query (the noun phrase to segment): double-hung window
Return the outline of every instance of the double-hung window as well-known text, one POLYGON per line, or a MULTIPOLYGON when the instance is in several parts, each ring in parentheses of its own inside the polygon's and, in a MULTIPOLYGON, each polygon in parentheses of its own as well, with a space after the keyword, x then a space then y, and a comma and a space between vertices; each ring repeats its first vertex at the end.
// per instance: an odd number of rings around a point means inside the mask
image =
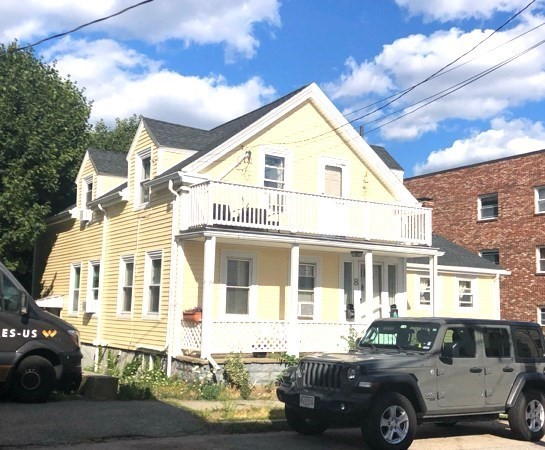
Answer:
POLYGON ((132 312, 133 300, 133 286, 134 264, 134 257, 123 257, 121 261, 120 274, 120 280, 121 284, 120 297, 119 309, 121 313, 128 313, 132 312))
POLYGON ((499 250, 495 249, 490 249, 492 250, 482 250, 479 252, 481 257, 499 266, 500 262, 499 250))
POLYGON ((536 248, 536 253, 537 271, 539 273, 545 273, 545 246, 540 246, 536 248))
POLYGON ((156 316, 159 312, 160 305, 161 285, 162 257, 162 251, 155 251, 147 253, 146 267, 147 275, 146 298, 145 313, 156 316))
POLYGON ((542 187, 536 187, 535 190, 535 213, 538 214, 545 213, 545 186, 540 186, 542 187))
POLYGON ((464 279, 460 279, 458 282, 458 290, 459 306, 464 308, 469 307, 473 307, 474 303, 473 280, 464 279))
POLYGON ((225 313, 228 314, 249 315, 250 287, 252 264, 250 259, 227 258, 226 300, 225 313))
POLYGON ((264 186, 272 188, 283 189, 285 188, 285 157, 267 154, 265 155, 264 178, 264 186))
POLYGON ((494 193, 490 194, 479 196, 478 201, 478 216, 479 220, 489 220, 498 218, 498 210, 499 212, 498 203, 498 193, 494 193))
POLYGON ((298 317, 302 319, 313 319, 315 312, 315 298, 316 276, 316 265, 309 263, 301 263, 299 266, 298 291, 298 317))
POLYGON ((83 208, 86 208, 89 203, 93 200, 93 176, 89 176, 84 179, 83 184, 83 208))
POLYGON ((100 261, 91 261, 89 264, 89 293, 87 299, 95 302, 99 300, 100 278, 100 261))
POLYGON ((70 287, 71 285, 70 294, 70 307, 69 312, 74 314, 78 313, 79 309, 80 288, 81 282, 81 263, 71 265, 71 274, 70 287))
POLYGON ((545 306, 543 305, 539 306, 538 307, 538 322, 541 326, 545 326, 545 306))
POLYGON ((135 192, 136 206, 142 206, 147 204, 150 200, 150 188, 144 184, 151 179, 151 148, 137 154, 135 172, 135 192))
POLYGON ((431 282, 430 277, 424 276, 418 276, 419 283, 418 287, 419 297, 419 305, 424 306, 429 306, 431 303, 431 282))

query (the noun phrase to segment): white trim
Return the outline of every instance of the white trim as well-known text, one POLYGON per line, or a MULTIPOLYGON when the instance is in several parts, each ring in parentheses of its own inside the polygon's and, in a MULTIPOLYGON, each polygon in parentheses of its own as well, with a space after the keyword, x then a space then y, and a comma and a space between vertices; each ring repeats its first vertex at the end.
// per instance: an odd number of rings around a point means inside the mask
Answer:
POLYGON ((456 289, 455 294, 455 309, 459 311, 474 311, 478 310, 478 279, 474 277, 455 277, 455 285, 456 289), (470 282, 471 291, 470 292, 472 300, 471 306, 462 306, 460 302, 460 282, 465 281, 470 282))
POLYGON ((134 310, 134 288, 135 262, 135 258, 133 254, 120 257, 119 266, 118 288, 117 305, 117 317, 126 319, 131 318, 134 310), (126 266, 131 263, 133 264, 132 288, 131 303, 131 311, 123 311, 124 301, 124 292, 125 282, 126 266))
POLYGON ((349 185, 350 187, 350 166, 348 161, 343 159, 330 157, 326 156, 320 156, 319 161, 318 192, 325 195, 325 170, 326 166, 331 166, 340 168, 342 172, 341 179, 341 191, 342 189, 341 197, 346 198, 350 198, 349 185))
POLYGON ((265 157, 268 155, 284 158, 284 190, 291 190, 293 185, 293 164, 292 151, 284 147, 266 146, 260 146, 259 151, 258 173, 259 181, 259 186, 264 186, 265 164, 265 157))
MULTIPOLYGON (((322 321, 322 259, 318 256, 308 256, 301 254, 299 258, 298 267, 298 279, 299 277, 299 268, 301 264, 314 265, 315 270, 314 279, 315 284, 314 289, 313 315, 312 318, 306 319, 300 319, 298 315, 298 320, 303 322, 308 321, 322 321)), ((299 299, 297 296, 297 307, 299 307, 299 299)), ((298 285, 296 290, 299 291, 298 285)))
POLYGON ((542 249, 545 253, 545 246, 541 245, 540 246, 536 246, 536 273, 541 273, 539 274, 545 273, 545 270, 541 270, 540 264, 541 260, 545 262, 545 254, 543 255, 544 257, 542 260, 541 255, 541 251, 542 249))
POLYGON ((81 262, 75 262, 71 263, 70 270, 70 274, 68 300, 68 316, 78 316, 81 309, 82 301, 82 266, 81 262), (80 272, 79 280, 78 295, 78 306, 77 310, 73 309, 74 292, 75 272, 75 268, 79 268, 80 272))
POLYGON ((537 305, 536 310, 537 308, 537 318, 536 322, 540 325, 543 326, 545 325, 545 321, 542 320, 542 309, 544 314, 545 314, 545 305, 537 305))
MULTIPOLYGON (((496 270, 492 269, 477 268, 456 266, 450 266, 438 265, 438 273, 451 273, 463 275, 463 274, 472 275, 488 275, 492 276, 499 275, 509 275, 512 273, 508 270, 500 269, 496 270)), ((428 270, 428 266, 423 264, 411 263, 407 263, 407 269, 415 271, 424 270, 424 271, 428 270)))
POLYGON ((477 209, 478 207, 478 216, 477 216, 479 221, 488 221, 497 220, 499 216, 499 196, 497 192, 493 192, 493 193, 484 194, 478 196, 477 209), (482 217, 482 200, 486 198, 490 198, 495 196, 496 200, 496 207, 498 211, 496 215, 492 217, 482 217))
POLYGON ((92 313, 97 312, 101 297, 103 281, 103 265, 100 259, 96 260, 91 260, 88 262, 87 273, 87 283, 86 296, 85 300, 86 304, 84 311, 86 313, 92 313), (93 277, 94 267, 99 266, 97 295, 97 299, 94 299, 93 277))
POLYGON ((257 305, 258 287, 257 282, 258 260, 258 256, 256 252, 246 252, 230 250, 225 250, 221 252, 220 281, 220 307, 219 316, 224 319, 234 320, 234 319, 243 321, 255 319, 257 315, 257 305), (226 307, 227 281, 227 263, 229 259, 246 260, 250 261, 249 274, 248 314, 226 314, 226 307))
POLYGON ((147 251, 145 257, 144 290, 143 294, 142 315, 142 319, 159 320, 161 317, 161 300, 163 288, 164 278, 163 274, 164 270, 163 258, 163 254, 162 250, 147 251), (159 287, 158 310, 157 312, 149 312, 149 305, 150 299, 149 290, 151 280, 152 260, 160 260, 161 262, 160 280, 159 287))
POLYGON ((416 296, 414 305, 415 309, 425 310, 431 312, 432 308, 432 282, 431 284, 432 278, 428 272, 427 274, 415 274, 415 290, 416 296), (429 300, 429 304, 425 304, 421 302, 420 297, 421 291, 420 284, 421 278, 427 278, 429 281, 428 288, 429 300))
POLYGON ((534 189, 534 210, 535 214, 545 214, 545 197, 541 200, 543 208, 540 212, 539 209, 539 190, 543 190, 545 195, 545 186, 536 186, 534 189))
POLYGON ((151 158, 152 151, 151 147, 149 147, 137 153, 134 158, 134 176, 133 197, 133 201, 135 209, 143 209, 147 207, 150 202, 151 188, 147 187, 149 190, 148 201, 142 202, 142 186, 141 184, 143 180, 143 160, 150 158, 150 172, 148 180, 152 180, 152 156, 151 158))

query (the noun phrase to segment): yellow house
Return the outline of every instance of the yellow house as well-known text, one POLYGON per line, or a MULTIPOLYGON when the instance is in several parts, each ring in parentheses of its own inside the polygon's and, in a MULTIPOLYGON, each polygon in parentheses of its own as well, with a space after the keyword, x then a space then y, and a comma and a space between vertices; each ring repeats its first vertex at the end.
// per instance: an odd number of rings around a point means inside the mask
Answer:
POLYGON ((362 331, 374 318, 388 316, 394 303, 400 316, 414 314, 408 296, 414 286, 406 275, 426 269, 430 275, 431 299, 438 297, 438 257, 443 253, 432 245, 431 209, 422 207, 403 185, 401 170, 383 148, 369 146, 314 83, 209 131, 143 118, 127 155, 98 150, 88 150, 76 180, 78 190, 76 206, 50 218, 47 230, 36 247, 34 296, 51 296, 60 300, 62 316, 78 327, 87 353, 102 346, 128 351, 148 351, 167 355, 169 371, 175 357, 191 353, 213 361, 213 355, 239 351, 245 354, 284 352, 293 355, 301 352, 342 350, 351 325, 362 331), (408 273, 410 258, 424 258, 424 265, 408 273), (202 321, 183 313, 196 307, 202 311, 202 321))

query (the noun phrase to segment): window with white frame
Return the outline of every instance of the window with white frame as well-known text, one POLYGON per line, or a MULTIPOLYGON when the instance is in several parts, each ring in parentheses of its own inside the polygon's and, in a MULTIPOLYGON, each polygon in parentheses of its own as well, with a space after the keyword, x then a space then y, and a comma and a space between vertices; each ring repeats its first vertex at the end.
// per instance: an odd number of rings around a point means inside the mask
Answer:
POLYGON ((69 303, 70 307, 69 312, 74 314, 78 313, 79 309, 80 290, 81 282, 81 264, 71 264, 70 287, 70 299, 69 303))
POLYGON ((545 326, 545 306, 543 305, 539 306, 538 307, 538 322, 541 326, 545 326))
POLYGON ((145 183, 151 178, 151 149, 147 149, 146 151, 140 152, 135 160, 136 164, 135 171, 135 197, 137 206, 140 205, 144 205, 148 203, 150 199, 150 188, 145 186, 145 183))
POLYGON ((316 264, 308 263, 300 263, 299 266, 298 289, 298 317, 301 319, 313 319, 315 312, 315 298, 316 276, 316 264))
POLYGON ((286 165, 285 157, 276 155, 266 154, 265 153, 264 175, 264 187, 268 187, 272 188, 283 189, 285 188, 285 163, 286 165))
POLYGON ((541 246, 537 247, 536 259, 537 263, 537 272, 540 273, 545 273, 545 246, 541 246))
POLYGON ((489 250, 482 250, 479 252, 480 256, 489 261, 497 265, 501 264, 500 263, 500 259, 499 250, 495 249, 491 249, 489 250))
POLYGON ((418 276, 418 293, 419 305, 424 306, 429 306, 431 303, 431 280, 429 276, 418 276))
POLYGON ((250 311, 250 290, 251 282, 252 260, 247 259, 228 257, 227 262, 226 291, 226 297, 225 314, 249 315, 250 311))
POLYGON ((474 294, 473 290, 474 288, 473 284, 473 280, 465 279, 458 279, 458 289, 459 307, 474 307, 474 294))
POLYGON ((99 301, 100 277, 100 261, 91 261, 89 264, 89 291, 88 300, 99 301))
POLYGON ((146 277, 145 298, 144 313, 151 315, 158 315, 160 306, 161 286, 162 258, 162 251, 155 251, 147 253, 146 264, 146 277))
POLYGON ((82 192, 82 204, 83 208, 87 208, 86 207, 93 199, 93 176, 91 175, 92 176, 85 177, 83 181, 82 192))
POLYGON ((120 266, 120 291, 119 310, 122 314, 132 312, 133 302, 133 289, 134 267, 134 256, 128 256, 122 258, 120 266))
POLYGON ((539 214, 544 213, 545 213, 545 186, 540 186, 542 187, 536 187, 534 191, 535 191, 535 213, 539 214))
POLYGON ((478 197, 478 216, 479 220, 487 220, 496 219, 498 216, 499 207, 498 206, 498 194, 496 193, 484 195, 478 197))
POLYGON ((326 157, 320 157, 319 162, 319 178, 318 191, 328 196, 339 197, 348 197, 349 175, 349 165, 347 161, 341 159, 326 157))

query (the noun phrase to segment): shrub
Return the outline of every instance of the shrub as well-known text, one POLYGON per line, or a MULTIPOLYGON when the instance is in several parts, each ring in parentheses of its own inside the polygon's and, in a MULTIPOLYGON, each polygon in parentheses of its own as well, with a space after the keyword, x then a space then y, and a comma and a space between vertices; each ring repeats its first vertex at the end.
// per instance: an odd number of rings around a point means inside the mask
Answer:
POLYGON ((231 385, 239 389, 241 397, 244 399, 248 399, 251 393, 251 389, 249 381, 249 373, 245 366, 240 354, 231 354, 226 360, 224 368, 224 376, 226 381, 231 385))

